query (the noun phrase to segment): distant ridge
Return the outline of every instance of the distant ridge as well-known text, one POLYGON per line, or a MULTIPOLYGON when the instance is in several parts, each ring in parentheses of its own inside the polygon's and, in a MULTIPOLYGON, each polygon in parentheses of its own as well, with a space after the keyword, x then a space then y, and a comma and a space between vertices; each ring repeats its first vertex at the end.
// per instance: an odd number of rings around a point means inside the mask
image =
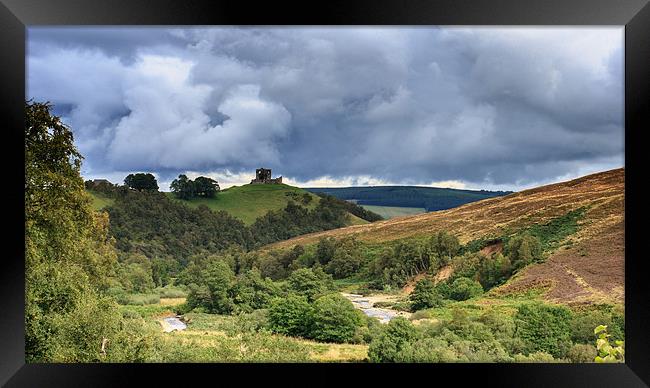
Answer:
POLYGON ((423 208, 428 212, 448 209, 484 199, 498 197, 514 193, 510 191, 496 191, 474 190, 413 186, 369 186, 365 187, 327 188, 305 188, 304 190, 314 193, 324 193, 344 200, 353 201, 360 205, 423 208))

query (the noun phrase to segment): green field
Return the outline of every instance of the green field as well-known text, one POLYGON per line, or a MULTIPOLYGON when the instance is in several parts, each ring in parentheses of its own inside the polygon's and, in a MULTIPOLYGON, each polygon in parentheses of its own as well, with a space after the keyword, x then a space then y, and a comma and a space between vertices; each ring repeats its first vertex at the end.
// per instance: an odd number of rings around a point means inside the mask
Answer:
POLYGON ((387 219, 403 216, 421 214, 426 212, 425 208, 407 207, 396 207, 382 206, 364 205, 360 205, 364 208, 380 215, 384 218, 387 219))
MULTIPOLYGON (((182 200, 176 199, 172 193, 164 193, 172 199, 186 204, 192 207, 197 207, 202 204, 214 211, 224 210, 233 216, 242 220, 245 224, 250 225, 259 217, 271 210, 278 210, 284 208, 292 197, 287 193, 295 193, 298 197, 293 200, 299 204, 303 194, 307 192, 299 188, 283 184, 275 184, 253 185, 248 184, 241 186, 234 186, 221 191, 213 198, 197 198, 189 200, 182 200)), ((310 193, 312 200, 306 207, 311 209, 315 207, 320 197, 310 193)))

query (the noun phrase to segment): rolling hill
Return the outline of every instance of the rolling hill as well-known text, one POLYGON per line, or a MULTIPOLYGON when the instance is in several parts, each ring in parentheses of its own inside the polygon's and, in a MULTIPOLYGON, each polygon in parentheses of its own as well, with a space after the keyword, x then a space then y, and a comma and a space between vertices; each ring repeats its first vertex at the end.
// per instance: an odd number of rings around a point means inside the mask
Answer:
MULTIPOLYGON (((172 193, 166 193, 169 198, 183 203, 193 207, 204 205, 212 210, 217 211, 223 210, 235 217, 241 219, 245 224, 250 225, 259 217, 271 210, 279 210, 286 206, 289 200, 293 200, 299 203, 303 195, 307 192, 297 187, 290 186, 285 184, 264 184, 258 185, 246 184, 248 185, 235 186, 222 190, 213 198, 196 198, 189 200, 184 200, 176 199, 172 193)), ((313 194, 309 194, 312 199, 310 203, 305 206, 312 210, 315 207, 320 197, 313 194)))
POLYGON ((355 236, 358 240, 370 243, 381 243, 408 238, 427 237, 440 230, 446 230, 456 235, 462 243, 496 238, 543 225, 573 212, 580 212, 581 216, 577 220, 577 231, 556 244, 558 246, 543 263, 529 265, 504 285, 491 291, 496 295, 504 295, 536 288, 544 288, 544 299, 566 303, 586 303, 596 301, 622 303, 624 296, 624 238, 625 172, 622 168, 585 176, 571 181, 548 185, 500 197, 486 199, 451 209, 400 218, 305 235, 270 245, 264 249, 287 248, 298 244, 307 245, 315 243, 322 237, 336 237, 355 236))
MULTIPOLYGON (((259 217, 271 210, 278 210, 284 208, 290 199, 312 210, 321 198, 300 188, 282 184, 249 185, 234 186, 219 192, 215 198, 196 198, 189 200, 179 200, 170 192, 165 193, 169 198, 194 208, 204 205, 214 211, 222 210, 243 221, 246 225, 250 225, 259 217), (307 204, 302 203, 303 197, 306 193, 312 200, 307 204)), ((112 204, 115 200, 100 192, 88 190, 92 197, 94 210, 100 210, 112 204)), ((368 223, 367 221, 350 213, 350 225, 360 225, 368 223)))
POLYGON ((503 191, 467 190, 414 186, 372 186, 370 187, 324 188, 306 188, 305 190, 315 193, 324 193, 341 199, 355 202, 360 205, 380 206, 389 207, 423 208, 428 212, 453 208, 468 203, 494 197, 506 195, 512 193, 503 191))

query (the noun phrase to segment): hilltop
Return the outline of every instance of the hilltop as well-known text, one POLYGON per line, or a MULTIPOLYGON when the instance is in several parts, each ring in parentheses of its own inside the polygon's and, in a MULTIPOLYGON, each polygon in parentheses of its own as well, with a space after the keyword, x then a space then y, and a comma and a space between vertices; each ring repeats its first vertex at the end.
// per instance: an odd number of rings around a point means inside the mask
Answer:
POLYGON ((243 221, 248 225, 252 224, 256 219, 271 210, 278 210, 284 208, 290 200, 300 203, 305 194, 309 195, 312 200, 304 206, 310 209, 314 208, 318 202, 319 197, 313 194, 307 192, 299 188, 284 184, 248 184, 240 186, 235 186, 222 190, 213 198, 195 198, 188 200, 184 200, 176 199, 173 193, 165 193, 170 198, 195 208, 200 205, 204 205, 214 211, 218 211, 222 210, 243 221))
MULTIPOLYGON (((222 190, 213 198, 195 198, 188 200, 177 199, 172 192, 165 192, 166 196, 170 199, 194 208, 204 205, 214 211, 225 211, 234 217, 241 220, 247 225, 253 224, 257 218, 272 210, 279 210, 285 207, 290 200, 300 204, 309 209, 314 209, 320 200, 319 196, 308 192, 300 188, 284 184, 270 184, 256 185, 249 184, 240 186, 235 186, 222 190), (302 202, 306 194, 312 199, 307 203, 302 202)), ((114 204, 114 199, 104 193, 93 190, 87 190, 93 200, 92 205, 95 210, 100 210, 114 204)), ((368 223, 368 221, 349 213, 350 225, 360 225, 368 223)))
POLYGON ((577 231, 556 244, 556 248, 545 262, 528 266, 504 285, 492 291, 496 296, 536 288, 546 289, 544 297, 549 300, 573 303, 592 301, 623 302, 624 260, 624 198, 625 174, 622 168, 585 176, 574 180, 544 186, 500 197, 482 200, 451 209, 339 229, 305 235, 270 245, 265 249, 288 248, 299 244, 304 246, 314 244, 324 237, 339 238, 353 236, 363 242, 380 244, 403 239, 428 237, 441 230, 445 230, 457 236, 464 245, 474 241, 487 241, 519 231, 540 226, 560 217, 579 211, 581 215, 577 220, 577 231))

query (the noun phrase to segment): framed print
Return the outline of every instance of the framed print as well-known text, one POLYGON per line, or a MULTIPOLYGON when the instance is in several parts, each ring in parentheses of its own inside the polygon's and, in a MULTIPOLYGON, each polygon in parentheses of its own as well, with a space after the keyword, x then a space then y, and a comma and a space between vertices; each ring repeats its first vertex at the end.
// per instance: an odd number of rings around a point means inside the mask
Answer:
POLYGON ((650 380, 644 322, 650 318, 641 244, 643 198, 640 135, 647 126, 650 6, 645 1, 553 2, 417 1, 402 4, 394 1, 302 3, 91 1, 2 1, 3 106, 6 132, 7 253, 3 266, 2 355, 0 381, 8 386, 125 385, 141 374, 152 384, 240 381, 319 377, 331 381, 383 382, 387 377, 408 385, 413 377, 435 380, 443 375, 458 382, 500 386, 646 386, 650 380), (24 221, 25 234, 14 225, 24 221))

